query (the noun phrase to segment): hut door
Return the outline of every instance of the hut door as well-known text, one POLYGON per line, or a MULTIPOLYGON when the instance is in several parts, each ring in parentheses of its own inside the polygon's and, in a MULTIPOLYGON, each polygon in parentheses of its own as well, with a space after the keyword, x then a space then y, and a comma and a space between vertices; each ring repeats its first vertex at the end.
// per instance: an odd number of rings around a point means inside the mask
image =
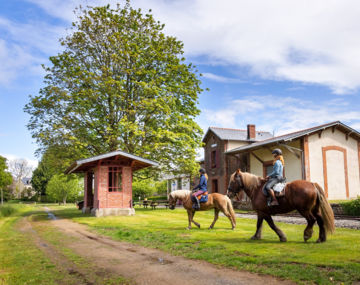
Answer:
POLYGON ((94 173, 92 172, 87 172, 87 203, 86 207, 93 208, 94 194, 94 173))

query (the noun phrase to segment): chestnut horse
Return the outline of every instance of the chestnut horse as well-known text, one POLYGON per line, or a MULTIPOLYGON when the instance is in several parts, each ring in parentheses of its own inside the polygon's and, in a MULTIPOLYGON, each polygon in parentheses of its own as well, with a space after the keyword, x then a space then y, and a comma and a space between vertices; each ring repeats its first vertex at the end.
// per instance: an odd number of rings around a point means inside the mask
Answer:
MULTIPOLYGON (((235 214, 232 205, 231 200, 225 195, 217 193, 213 193, 208 195, 208 201, 204 203, 200 203, 200 211, 206 211, 211 209, 215 209, 215 214, 214 219, 212 223, 209 227, 209 230, 213 228, 218 218, 219 211, 223 212, 225 216, 227 216, 231 223, 233 231, 236 225, 235 214)), ((192 221, 199 229, 200 228, 200 224, 194 221, 193 218, 195 214, 195 211, 192 207, 193 204, 191 200, 191 196, 192 192, 188 190, 178 190, 170 193, 169 196, 169 208, 173 210, 175 208, 177 200, 181 201, 188 214, 188 221, 189 223, 187 229, 191 229, 191 225, 192 221)))
POLYGON ((276 214, 289 212, 296 209, 307 221, 307 226, 304 231, 304 240, 305 242, 312 237, 313 231, 313 226, 317 220, 320 231, 317 242, 325 242, 327 232, 331 233, 335 230, 334 221, 334 215, 332 209, 325 196, 323 189, 317 183, 313 183, 303 180, 297 180, 286 184, 285 189, 285 196, 278 198, 279 206, 275 206, 271 207, 267 206, 267 197, 261 192, 266 180, 255 175, 238 170, 231 175, 228 190, 228 196, 231 198, 244 191, 251 200, 253 209, 257 212, 258 219, 256 232, 252 238, 253 240, 261 239, 261 233, 263 220, 265 219, 269 225, 276 233, 283 243, 287 240, 285 234, 275 225, 271 216, 276 214))

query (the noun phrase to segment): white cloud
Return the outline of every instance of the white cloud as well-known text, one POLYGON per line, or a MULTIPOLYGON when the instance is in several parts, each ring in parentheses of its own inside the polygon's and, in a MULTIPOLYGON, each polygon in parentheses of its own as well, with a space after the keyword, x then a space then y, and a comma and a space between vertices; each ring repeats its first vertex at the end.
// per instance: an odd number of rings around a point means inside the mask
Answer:
POLYGON ((226 77, 224 76, 218 75, 211 73, 202 73, 203 77, 208 79, 223 83, 240 83, 245 82, 239 79, 226 77))
POLYGON ((270 131, 271 132, 275 131, 276 135, 287 133, 337 120, 341 121, 356 129, 360 130, 360 110, 350 110, 346 102, 341 99, 318 105, 305 100, 287 97, 286 98, 269 95, 267 96, 248 96, 241 100, 231 100, 224 109, 216 110, 205 110, 203 117, 210 125, 215 125, 220 127, 243 128, 246 124, 251 123, 256 124, 258 130, 270 131))
MULTIPOLYGON (((151 8, 156 18, 166 24, 166 32, 176 36, 185 43, 186 55, 191 56, 205 56, 211 64, 229 64, 240 67, 248 67, 251 73, 266 79, 287 80, 324 85, 329 87, 335 93, 348 93, 357 90, 360 86, 360 24, 358 20, 360 12, 360 2, 355 0, 335 1, 320 0, 312 1, 276 0, 272 1, 264 0, 243 1, 235 0, 180 0, 176 1, 158 0, 134 0, 131 4, 144 10, 151 8)), ((104 5, 108 3, 114 4, 120 1, 104 1, 56 0, 52 1, 42 0, 27 0, 37 5, 53 16, 71 22, 74 18, 72 11, 77 5, 104 5)), ((212 79, 219 81, 220 78, 212 76, 212 79)))

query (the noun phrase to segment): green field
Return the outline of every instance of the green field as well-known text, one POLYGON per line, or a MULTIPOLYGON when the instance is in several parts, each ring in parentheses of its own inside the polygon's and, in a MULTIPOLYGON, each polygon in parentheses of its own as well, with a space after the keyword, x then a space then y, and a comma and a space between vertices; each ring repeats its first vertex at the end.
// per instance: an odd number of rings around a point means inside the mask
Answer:
POLYGON ((95 218, 83 215, 75 209, 55 207, 54 214, 72 219, 77 222, 87 225, 99 233, 118 239, 164 250, 176 255, 180 255, 195 259, 201 259, 212 263, 254 272, 273 275, 281 278, 290 279, 302 283, 352 283, 360 280, 360 231, 348 229, 337 229, 334 235, 329 236, 328 241, 322 244, 315 243, 318 233, 318 229, 316 225, 313 238, 307 243, 303 243, 303 231, 306 226, 277 223, 288 237, 288 243, 280 243, 275 233, 265 223, 263 230, 263 240, 259 241, 249 240, 255 230, 256 221, 249 219, 237 219, 237 227, 235 231, 230 230, 230 223, 227 218, 221 216, 213 230, 206 230, 213 218, 213 212, 203 212, 197 213, 195 219, 202 225, 201 229, 194 228, 189 231, 184 229, 187 225, 187 215, 184 209, 171 210, 159 209, 155 210, 136 208, 136 215, 132 217, 111 217, 95 218))
MULTIPOLYGON (((303 243, 303 231, 305 226, 278 223, 279 227, 284 231, 288 239, 288 243, 280 243, 275 233, 265 224, 263 230, 263 240, 259 241, 249 240, 255 230, 255 220, 237 218, 237 227, 234 231, 230 230, 230 223, 227 218, 221 216, 213 230, 206 230, 213 218, 213 212, 201 212, 196 214, 195 220, 201 223, 202 229, 185 230, 187 223, 187 215, 183 209, 171 210, 160 209, 156 210, 137 208, 135 217, 109 217, 97 218, 82 214, 73 206, 62 206, 48 205, 56 216, 71 219, 76 222, 88 225, 93 230, 99 233, 116 239, 164 250, 175 255, 179 255, 194 259, 200 259, 219 265, 264 274, 268 274, 300 283, 338 284, 340 283, 351 284, 360 280, 360 230, 337 229, 335 234, 330 236, 326 243, 319 244, 315 243, 318 232, 316 226, 313 238, 307 243, 303 243)), ((56 280, 62 276, 45 256, 30 243, 15 227, 21 216, 31 214, 33 219, 46 219, 40 204, 36 206, 22 206, 14 217, 0 218, 0 284, 50 284, 44 280, 56 280), (15 282, 15 280, 30 280, 34 282, 15 282)), ((44 227, 43 237, 49 240, 54 239, 55 234, 44 227)))

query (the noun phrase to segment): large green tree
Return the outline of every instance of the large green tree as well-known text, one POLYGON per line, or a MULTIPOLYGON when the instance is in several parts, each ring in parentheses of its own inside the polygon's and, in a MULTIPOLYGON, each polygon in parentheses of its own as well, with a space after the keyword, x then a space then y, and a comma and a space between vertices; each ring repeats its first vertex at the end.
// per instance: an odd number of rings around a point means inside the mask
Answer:
POLYGON ((56 56, 50 57, 51 66, 46 67, 45 85, 36 96, 30 96, 30 101, 25 107, 25 111, 31 115, 28 127, 43 150, 53 145, 60 145, 71 148, 85 157, 119 149, 160 162, 163 169, 168 171, 191 172, 196 166, 195 162, 196 148, 200 146, 202 131, 193 119, 200 113, 197 107, 198 94, 202 91, 197 71, 191 63, 186 63, 183 53, 183 43, 172 36, 164 35, 164 25, 154 19, 150 12, 145 14, 140 10, 133 9, 127 0, 126 6, 113 9, 109 6, 78 9, 78 20, 73 23, 73 29, 69 36, 60 41, 65 50, 56 56))
POLYGON ((51 178, 56 174, 62 174, 66 169, 73 162, 74 158, 79 156, 79 153, 75 153, 73 149, 67 146, 56 145, 52 145, 47 148, 43 154, 37 168, 33 171, 32 176, 32 185, 33 187, 39 195, 46 195, 46 187, 51 178))
POLYGON ((46 192, 48 196, 49 200, 65 204, 67 200, 74 201, 78 197, 82 196, 83 192, 83 188, 81 183, 76 175, 55 174, 48 183, 46 187, 46 192))
POLYGON ((3 192, 5 187, 11 184, 12 182, 12 176, 7 170, 6 158, 0 156, 0 178, 1 204, 3 204, 4 197, 4 193, 3 192))

